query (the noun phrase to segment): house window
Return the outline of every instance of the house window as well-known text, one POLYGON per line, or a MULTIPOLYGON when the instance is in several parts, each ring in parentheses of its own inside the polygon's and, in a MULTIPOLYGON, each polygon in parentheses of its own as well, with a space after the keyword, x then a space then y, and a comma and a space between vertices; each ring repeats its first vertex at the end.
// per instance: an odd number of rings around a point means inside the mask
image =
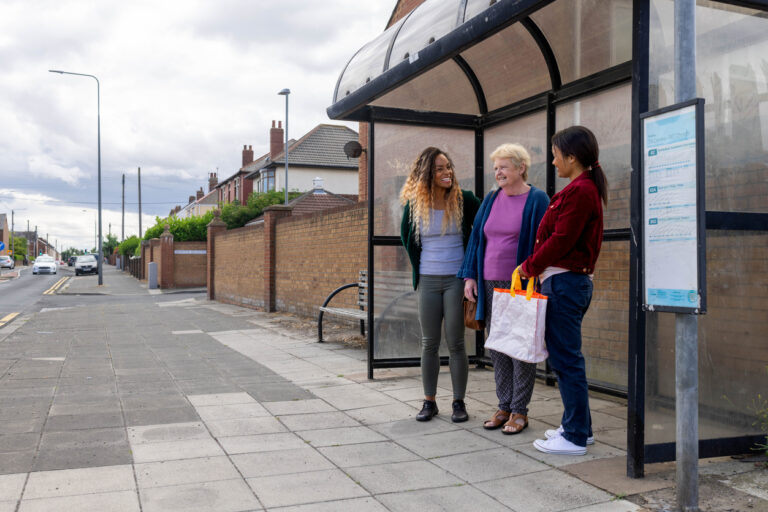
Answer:
POLYGON ((235 200, 240 200, 240 193, 239 195, 240 188, 240 181, 238 177, 234 181, 234 185, 235 191, 234 196, 235 194, 235 200))
POLYGON ((271 191, 275 190, 275 170, 269 170, 262 173, 263 178, 262 181, 263 185, 263 192, 271 191))

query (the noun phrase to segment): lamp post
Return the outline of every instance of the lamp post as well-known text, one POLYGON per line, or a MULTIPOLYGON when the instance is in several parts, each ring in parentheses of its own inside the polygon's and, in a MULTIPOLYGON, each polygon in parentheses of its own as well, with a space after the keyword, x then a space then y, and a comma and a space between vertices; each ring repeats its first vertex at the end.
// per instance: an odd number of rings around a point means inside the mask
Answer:
POLYGON ((49 70, 49 72, 61 74, 89 77, 95 79, 97 86, 97 149, 98 165, 97 169, 98 193, 98 256, 97 260, 98 278, 98 285, 103 285, 102 254, 102 215, 101 192, 101 163, 100 140, 100 84, 98 78, 94 75, 56 70, 49 70))
POLYGON ((285 146, 284 150, 285 168, 285 195, 284 204, 287 205, 288 203, 288 171, 289 167, 288 140, 288 128, 289 106, 289 101, 290 89, 284 88, 277 94, 285 96, 285 106, 286 110, 285 119, 285 146))

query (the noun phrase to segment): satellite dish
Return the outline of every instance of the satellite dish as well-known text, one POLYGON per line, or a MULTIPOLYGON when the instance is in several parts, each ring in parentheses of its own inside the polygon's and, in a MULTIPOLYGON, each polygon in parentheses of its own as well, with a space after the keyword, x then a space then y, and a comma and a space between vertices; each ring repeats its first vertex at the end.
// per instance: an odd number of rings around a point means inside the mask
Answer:
POLYGON ((345 154, 348 158, 359 158, 364 150, 358 141, 353 140, 348 142, 344 145, 343 150, 345 154))

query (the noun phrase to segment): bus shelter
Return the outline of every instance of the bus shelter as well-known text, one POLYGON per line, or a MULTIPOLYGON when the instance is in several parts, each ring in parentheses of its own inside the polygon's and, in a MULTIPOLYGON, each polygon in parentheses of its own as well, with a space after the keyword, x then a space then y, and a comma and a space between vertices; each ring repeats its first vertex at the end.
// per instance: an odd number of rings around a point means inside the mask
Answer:
MULTIPOLYGON (((609 181, 609 201, 605 213, 604 239, 594 278, 595 292, 583 326, 583 348, 591 388, 627 396, 627 472, 631 477, 642 477, 644 463, 675 460, 675 315, 643 310, 643 271, 640 115, 674 103, 674 0, 427 0, 356 52, 341 72, 328 113, 330 118, 369 123, 368 166, 369 235, 368 240, 369 377, 375 368, 418 365, 420 334, 408 259, 398 237, 402 211, 397 197, 414 158, 429 144, 444 149, 454 160, 460 185, 482 197, 495 185, 489 153, 502 142, 521 142, 533 157, 528 181, 552 195, 566 185, 552 166, 550 137, 555 131, 579 123, 593 129, 601 146, 600 161, 609 181)), ((696 94, 705 100, 706 259, 708 310, 699 323, 699 455, 705 457, 743 453, 765 438, 756 422, 756 408, 768 385, 768 0, 696 2, 696 94)), ((471 361, 485 364, 482 334, 468 331, 466 338, 471 361)))

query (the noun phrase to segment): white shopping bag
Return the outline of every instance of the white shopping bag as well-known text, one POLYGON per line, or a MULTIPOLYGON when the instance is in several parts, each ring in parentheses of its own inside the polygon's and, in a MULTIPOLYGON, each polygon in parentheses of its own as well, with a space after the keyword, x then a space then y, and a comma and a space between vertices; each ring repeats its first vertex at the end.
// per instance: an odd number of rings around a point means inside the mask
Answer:
POLYGON ((523 292, 517 267, 512 276, 512 285, 510 290, 500 289, 494 289, 490 333, 485 342, 485 348, 497 351, 524 362, 537 363, 545 360, 548 356, 545 343, 545 325, 547 297, 534 292, 534 278, 529 279, 527 289, 523 292))

